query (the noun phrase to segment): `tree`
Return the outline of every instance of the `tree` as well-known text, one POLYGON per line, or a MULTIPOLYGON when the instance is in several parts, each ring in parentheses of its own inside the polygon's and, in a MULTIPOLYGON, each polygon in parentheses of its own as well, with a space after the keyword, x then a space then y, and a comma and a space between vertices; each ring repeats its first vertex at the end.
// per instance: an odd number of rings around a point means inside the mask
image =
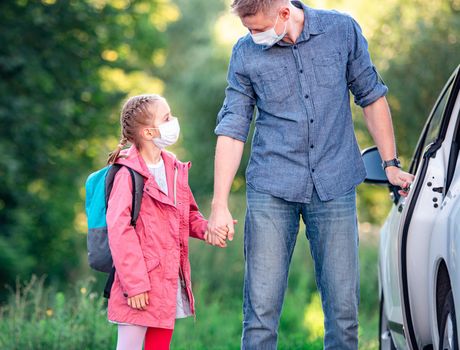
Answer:
POLYGON ((0 31, 3 35, 0 50, 0 151, 3 155, 0 159, 0 253, 0 285, 13 282, 16 275, 27 278, 30 273, 47 274, 54 280, 67 280, 75 276, 81 257, 85 255, 84 226, 76 225, 76 219, 82 220, 83 198, 82 183, 91 170, 103 166, 103 159, 109 148, 115 146, 119 132, 118 113, 121 100, 132 85, 133 79, 139 81, 139 73, 146 83, 151 83, 146 72, 153 76, 152 55, 164 45, 162 30, 169 19, 161 14, 170 9, 151 1, 102 0, 98 1, 48 0, 38 1, 17 0, 0 2, 0 31))

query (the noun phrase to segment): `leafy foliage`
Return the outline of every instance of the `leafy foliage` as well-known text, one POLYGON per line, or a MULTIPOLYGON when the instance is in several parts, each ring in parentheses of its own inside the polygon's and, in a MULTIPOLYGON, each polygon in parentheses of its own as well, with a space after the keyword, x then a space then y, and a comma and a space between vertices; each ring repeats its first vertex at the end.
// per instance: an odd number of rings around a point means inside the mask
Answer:
POLYGON ((77 235, 74 221, 83 206, 80 191, 82 180, 107 148, 104 139, 118 134, 116 111, 125 92, 121 89, 103 86, 107 78, 102 73, 118 69, 128 73, 149 65, 152 53, 163 45, 161 33, 149 22, 149 14, 156 9, 151 1, 126 2, 114 1, 35 1, 17 0, 0 3, 0 29, 3 43, 0 48, 0 150, 3 155, 0 160, 0 245, 3 252, 0 256, 0 285, 13 281, 16 275, 27 276, 32 270, 39 274, 47 273, 54 279, 64 281, 75 273, 80 261, 80 252, 84 251, 84 235, 77 235))

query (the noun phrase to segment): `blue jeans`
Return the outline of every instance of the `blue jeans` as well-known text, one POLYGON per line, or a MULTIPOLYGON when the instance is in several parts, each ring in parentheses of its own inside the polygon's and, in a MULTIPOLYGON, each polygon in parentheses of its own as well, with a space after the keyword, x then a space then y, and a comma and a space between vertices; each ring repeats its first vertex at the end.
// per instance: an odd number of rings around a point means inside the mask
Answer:
POLYGON ((288 277, 289 268, 299 228, 300 216, 306 225, 306 235, 310 243, 310 248, 315 267, 316 282, 320 293, 325 320, 324 348, 328 350, 336 349, 345 350, 358 349, 359 264, 358 251, 358 237, 355 188, 341 197, 328 201, 321 201, 314 189, 311 202, 306 204, 287 201, 255 190, 248 185, 247 190, 247 207, 244 242, 245 266, 243 317, 242 349, 247 350, 276 349, 277 345, 278 328, 288 277))

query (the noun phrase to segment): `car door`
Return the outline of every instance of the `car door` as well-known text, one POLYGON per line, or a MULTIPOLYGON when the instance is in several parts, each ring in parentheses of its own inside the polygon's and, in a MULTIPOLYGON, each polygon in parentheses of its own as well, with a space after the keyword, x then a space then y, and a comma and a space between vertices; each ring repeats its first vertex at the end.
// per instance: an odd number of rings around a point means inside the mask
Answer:
MULTIPOLYGON (((406 349, 406 342, 407 330, 405 318, 410 309, 404 307, 403 281, 402 272, 407 273, 407 268, 401 267, 407 263, 405 251, 407 247, 407 239, 402 240, 402 233, 405 226, 408 209, 412 201, 416 202, 417 196, 414 196, 414 191, 424 158, 430 148, 434 150, 433 145, 440 139, 442 126, 445 121, 444 113, 450 94, 455 76, 452 76, 443 90, 427 120, 416 147, 409 170, 409 172, 416 175, 416 179, 407 198, 401 197, 393 189, 394 205, 381 231, 379 257, 380 277, 383 295, 385 301, 384 305, 394 343, 398 349, 406 349)), ((428 254, 422 242, 416 241, 414 249, 419 249, 420 257, 428 254)))
POLYGON ((448 81, 441 93, 428 119, 418 143, 409 172, 415 174, 415 180, 410 194, 403 205, 398 233, 398 254, 400 297, 405 337, 410 349, 421 349, 425 346, 431 344, 429 297, 429 255, 431 238, 436 217, 439 212, 439 208, 444 196, 452 137, 455 127, 455 120, 451 120, 452 110, 460 83, 457 68, 448 81))

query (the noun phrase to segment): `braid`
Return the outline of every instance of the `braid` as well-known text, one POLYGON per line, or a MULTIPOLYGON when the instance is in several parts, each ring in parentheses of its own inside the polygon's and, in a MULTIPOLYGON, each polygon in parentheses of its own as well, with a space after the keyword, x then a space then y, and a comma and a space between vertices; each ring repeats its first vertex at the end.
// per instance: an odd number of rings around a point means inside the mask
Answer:
POLYGON ((126 138, 129 141, 136 144, 136 135, 137 127, 141 124, 146 124, 151 117, 148 115, 147 106, 154 101, 162 99, 162 97, 158 95, 141 95, 132 97, 126 102, 122 110, 120 118, 122 131, 122 136, 126 138))
POLYGON ((112 165, 120 155, 120 151, 130 142, 139 147, 138 136, 138 130, 141 125, 147 125, 149 121, 153 116, 149 114, 148 107, 151 104, 162 99, 162 96, 154 94, 147 95, 134 96, 128 99, 124 104, 120 115, 121 133, 121 138, 116 150, 110 153, 107 163, 112 165))

